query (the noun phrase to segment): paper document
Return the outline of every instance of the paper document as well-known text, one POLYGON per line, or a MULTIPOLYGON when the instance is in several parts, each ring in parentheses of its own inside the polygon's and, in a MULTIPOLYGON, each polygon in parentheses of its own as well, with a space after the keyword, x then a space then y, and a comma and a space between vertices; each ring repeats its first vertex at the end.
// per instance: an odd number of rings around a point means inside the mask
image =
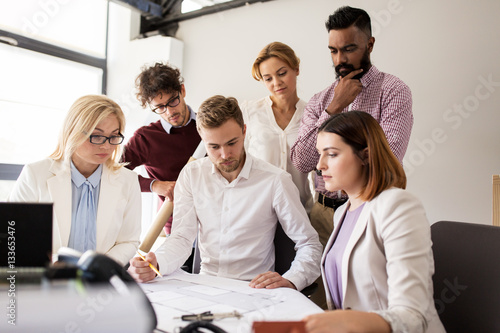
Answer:
POLYGON ((208 311, 215 313, 224 313, 236 311, 243 315, 243 318, 227 318, 213 322, 228 332, 252 332, 252 325, 253 321, 272 320, 299 320, 309 314, 322 312, 322 310, 298 291, 287 288, 271 289, 256 289, 248 286, 249 282, 197 274, 189 274, 180 270, 172 274, 140 285, 152 303, 158 319, 158 328, 168 331, 173 331, 177 328, 185 326, 189 323, 175 318, 188 314, 196 314, 208 311))

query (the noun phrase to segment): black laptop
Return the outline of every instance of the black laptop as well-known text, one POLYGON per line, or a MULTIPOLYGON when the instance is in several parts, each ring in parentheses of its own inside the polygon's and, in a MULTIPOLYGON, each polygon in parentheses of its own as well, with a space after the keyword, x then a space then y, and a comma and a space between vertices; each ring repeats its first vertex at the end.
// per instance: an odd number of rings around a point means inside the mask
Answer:
POLYGON ((52 251, 53 206, 52 203, 20 203, 0 202, 0 273, 7 274, 10 272, 39 272, 44 270, 51 263, 52 251))

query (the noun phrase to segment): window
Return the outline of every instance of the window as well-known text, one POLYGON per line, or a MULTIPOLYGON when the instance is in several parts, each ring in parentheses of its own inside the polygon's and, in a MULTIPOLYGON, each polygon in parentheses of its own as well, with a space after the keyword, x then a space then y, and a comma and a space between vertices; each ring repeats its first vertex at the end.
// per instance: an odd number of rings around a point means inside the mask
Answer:
POLYGON ((0 51, 0 130, 0 201, 5 199, 13 185, 12 170, 19 170, 20 165, 47 157, 55 148, 61 124, 70 106, 78 97, 88 94, 102 94, 105 89, 106 69, 107 0, 25 0, 16 2, 0 2, 0 51))
POLYGON ((0 44, 0 71, 2 78, 0 82, 0 148, 0 163, 21 164, 41 159, 49 155, 55 149, 57 137, 62 121, 72 103, 79 97, 86 94, 101 94, 103 69, 93 67, 27 50, 15 48, 0 44))
POLYGON ((0 29, 5 30, 53 45, 105 59, 106 48, 107 0, 24 0, 22 1, 1 1, 0 6, 0 29))

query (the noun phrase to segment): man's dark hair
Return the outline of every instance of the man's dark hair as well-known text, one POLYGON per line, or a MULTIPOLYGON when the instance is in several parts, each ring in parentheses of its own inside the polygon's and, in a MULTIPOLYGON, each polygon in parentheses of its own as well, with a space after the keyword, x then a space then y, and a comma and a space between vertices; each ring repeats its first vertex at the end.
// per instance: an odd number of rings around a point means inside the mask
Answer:
POLYGON ((332 15, 331 14, 325 24, 327 31, 330 32, 330 30, 338 30, 345 29, 353 25, 365 33, 368 37, 372 37, 371 26, 371 21, 369 16, 366 11, 358 8, 354 8, 347 6, 338 8, 332 15))
POLYGON ((180 92, 183 81, 179 70, 163 63, 157 62, 152 66, 143 68, 141 73, 137 77, 135 82, 137 90, 137 97, 143 108, 153 99, 161 93, 170 94, 176 92, 180 92))

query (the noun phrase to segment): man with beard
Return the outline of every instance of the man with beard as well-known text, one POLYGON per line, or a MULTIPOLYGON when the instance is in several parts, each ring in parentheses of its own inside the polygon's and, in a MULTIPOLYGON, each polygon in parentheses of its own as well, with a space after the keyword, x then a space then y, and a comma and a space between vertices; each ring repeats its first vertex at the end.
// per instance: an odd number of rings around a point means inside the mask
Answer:
POLYGON ((155 274, 148 264, 158 266, 161 274, 169 274, 180 267, 189 254, 194 239, 199 230, 198 244, 201 258, 201 269, 199 273, 250 281, 250 287, 268 289, 282 287, 294 288, 300 290, 309 285, 319 276, 319 265, 322 248, 317 235, 310 223, 306 212, 300 201, 299 193, 289 174, 265 161, 253 157, 245 152, 244 145, 246 129, 241 111, 236 100, 230 97, 214 96, 202 103, 196 117, 197 128, 207 150, 208 157, 191 162, 181 171, 174 190, 174 215, 172 233, 155 253, 148 253, 145 262, 137 258, 131 259, 129 271, 138 282, 153 280, 155 274), (273 241, 278 222, 295 245, 296 255, 289 270, 282 275, 272 271, 274 267, 275 253, 273 241))
MULTIPOLYGON (((371 64, 370 57, 376 39, 371 34, 371 24, 369 15, 363 10, 346 6, 338 9, 327 19, 326 26, 329 36, 329 47, 337 78, 335 82, 323 91, 314 95, 306 106, 299 130, 298 138, 291 149, 291 161, 298 170, 305 173, 315 170, 319 157, 316 147, 317 131, 321 124, 335 114, 355 110, 363 111, 371 114, 380 124, 385 133, 392 151, 401 163, 407 148, 413 123, 411 91, 408 86, 395 76, 381 72, 371 64)), ((333 229, 333 211, 347 200, 346 194, 326 192, 322 176, 318 171, 315 179, 316 200, 310 214, 311 222, 319 235, 321 243, 324 247, 333 229)))

